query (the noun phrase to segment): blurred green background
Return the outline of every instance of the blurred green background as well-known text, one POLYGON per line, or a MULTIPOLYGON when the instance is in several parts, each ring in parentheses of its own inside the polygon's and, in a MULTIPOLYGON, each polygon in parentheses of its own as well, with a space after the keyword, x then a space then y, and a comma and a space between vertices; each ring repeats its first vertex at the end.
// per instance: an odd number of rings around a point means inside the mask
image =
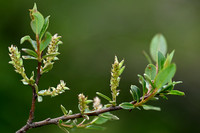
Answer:
MULTIPOLYGON (((183 84, 177 86, 176 88, 185 92, 186 96, 182 97, 176 96, 169 96, 169 100, 160 100, 152 103, 152 105, 161 106, 162 112, 150 111, 141 111, 135 110, 131 112, 125 111, 118 111, 114 113, 121 119, 118 121, 109 122, 103 125, 108 128, 102 132, 107 133, 119 133, 123 132, 128 133, 132 132, 137 133, 179 133, 198 132, 199 128, 200 112, 200 99, 199 95, 200 91, 199 73, 200 63, 199 59, 200 55, 200 0, 104 0, 21 0, 0 0, 0 61, 1 59, 0 69, 0 133, 13 133, 24 125, 28 117, 31 102, 32 92, 30 87, 24 85, 20 82, 21 76, 15 73, 13 67, 8 64, 9 59, 7 47, 14 43, 20 48, 30 46, 28 43, 19 45, 20 38, 28 34, 33 35, 30 26, 29 9, 33 8, 33 3, 36 2, 39 10, 44 16, 51 15, 49 30, 52 34, 59 33, 62 37, 63 44, 60 48, 61 55, 59 55, 60 60, 55 63, 54 69, 47 74, 43 75, 40 82, 40 88, 45 89, 51 86, 56 86, 60 79, 66 80, 67 86, 72 89, 59 96, 53 98, 45 97, 43 102, 36 104, 35 121, 42 120, 48 117, 56 117, 62 115, 60 108, 61 103, 68 109, 78 112, 77 103, 77 95, 82 92, 92 99, 95 95, 96 90, 106 94, 110 94, 109 84, 111 64, 114 60, 114 56, 117 55, 121 61, 124 57, 126 68, 122 76, 120 87, 120 95, 118 98, 118 103, 131 100, 129 93, 129 88, 132 83, 138 85, 137 74, 143 74, 144 69, 147 64, 146 60, 142 54, 142 50, 149 51, 149 44, 153 35, 159 32, 164 34, 167 39, 169 48, 168 51, 176 50, 174 60, 177 65, 177 72, 174 81, 182 80, 183 84)), ((51 125, 27 131, 31 133, 60 133, 62 132, 56 125, 51 125)), ((31 70, 35 70, 36 66, 36 62, 32 61, 25 61, 27 75, 31 75, 31 70)), ((77 130, 73 133, 99 133, 102 131, 84 130, 77 130)), ((102 100, 103 103, 107 102, 102 100)))

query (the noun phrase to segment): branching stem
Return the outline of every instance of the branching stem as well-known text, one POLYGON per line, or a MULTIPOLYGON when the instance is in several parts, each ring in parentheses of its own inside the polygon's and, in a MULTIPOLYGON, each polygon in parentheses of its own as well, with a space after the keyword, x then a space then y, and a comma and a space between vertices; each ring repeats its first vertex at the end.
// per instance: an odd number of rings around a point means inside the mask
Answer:
MULTIPOLYGON (((57 125, 59 121, 59 120, 63 120, 63 121, 72 119, 81 118, 84 116, 80 113, 75 114, 66 116, 62 116, 55 118, 51 118, 53 119, 49 118, 41 121, 30 123, 32 124, 27 124, 18 131, 15 133, 24 133, 28 130, 32 128, 42 127, 43 126, 53 124, 57 125)), ((98 110, 88 113, 83 114, 85 115, 90 116, 97 116, 103 113, 108 112, 120 110, 123 108, 119 106, 112 106, 108 108, 105 108, 98 110)), ((152 93, 143 97, 143 95, 140 99, 140 102, 138 103, 135 101, 129 102, 131 103, 136 106, 137 106, 137 107, 142 105, 148 101, 156 95, 157 90, 155 89, 156 90, 152 93)))

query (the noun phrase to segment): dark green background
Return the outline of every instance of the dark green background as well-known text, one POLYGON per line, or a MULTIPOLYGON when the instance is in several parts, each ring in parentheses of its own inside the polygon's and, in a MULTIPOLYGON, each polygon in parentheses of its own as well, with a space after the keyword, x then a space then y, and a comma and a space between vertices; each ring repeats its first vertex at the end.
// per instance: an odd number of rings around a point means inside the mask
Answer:
MULTIPOLYGON (((142 74, 147 63, 146 59, 142 56, 142 50, 148 51, 150 41, 154 34, 159 32, 164 34, 167 39, 169 51, 176 50, 174 60, 177 65, 177 72, 174 81, 182 80, 183 84, 177 86, 176 88, 185 92, 186 96, 182 97, 176 96, 169 96, 169 100, 162 100, 151 103, 162 108, 162 112, 150 111, 141 111, 135 110, 129 113, 128 111, 118 111, 114 113, 120 117, 120 121, 113 121, 103 125, 108 128, 102 132, 107 133, 119 133, 123 132, 128 133, 132 132, 137 133, 181 133, 198 132, 199 128, 200 112, 199 102, 200 84, 199 70, 200 66, 200 1, 198 0, 39 0, 7 0, 5 1, 1 0, 0 3, 0 101, 0 133, 12 133, 24 125, 28 117, 31 101, 31 88, 20 83, 21 76, 15 73, 12 66, 8 64, 9 59, 7 46, 14 44, 21 48, 26 46, 31 47, 28 43, 19 46, 20 37, 29 34, 33 37, 30 25, 29 11, 32 7, 34 2, 37 2, 39 11, 45 16, 51 15, 49 30, 52 34, 57 33, 63 36, 62 40, 64 43, 60 48, 61 55, 59 55, 60 60, 56 62, 52 71, 42 76, 40 84, 40 89, 45 89, 51 86, 56 86, 60 79, 66 80, 67 85, 72 90, 53 98, 45 97, 44 102, 36 104, 35 121, 42 120, 48 117, 56 117, 62 115, 60 108, 61 103, 68 109, 78 112, 77 103, 77 95, 82 92, 90 98, 94 98, 96 90, 109 95, 110 91, 109 84, 111 64, 116 54, 121 59, 125 59, 126 68, 122 76, 120 87, 120 94, 118 98, 118 103, 131 100, 129 93, 129 88, 132 83, 138 85, 137 74, 142 74)), ((52 125, 28 131, 31 133, 58 133, 62 132, 57 126, 52 125)), ((35 70, 36 66, 36 61, 25 61, 26 73, 30 76, 31 70, 35 70)), ((99 133, 102 131, 78 130, 74 133, 99 133)))

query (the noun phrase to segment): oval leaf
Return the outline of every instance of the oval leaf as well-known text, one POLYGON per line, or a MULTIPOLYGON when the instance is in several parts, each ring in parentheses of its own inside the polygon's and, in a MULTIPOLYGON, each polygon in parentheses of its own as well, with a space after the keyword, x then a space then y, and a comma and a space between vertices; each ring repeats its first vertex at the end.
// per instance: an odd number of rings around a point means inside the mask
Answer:
POLYGON ((100 130, 104 130, 106 128, 99 126, 93 125, 89 125, 84 128, 89 129, 100 130))
POLYGON ((109 97, 99 92, 96 92, 96 94, 109 101, 112 101, 109 97))
POLYGON ((107 119, 102 117, 98 117, 95 121, 94 123, 96 124, 100 124, 99 125, 107 122, 109 120, 107 119))
POLYGON ((161 111, 161 108, 159 107, 157 107, 149 105, 142 105, 143 109, 146 110, 150 110, 161 111))
POLYGON ((174 64, 172 64, 167 67, 161 70, 158 74, 155 79, 155 85, 157 89, 161 88, 163 86, 172 79, 176 71, 176 65, 174 64))
POLYGON ((125 103, 120 103, 122 104, 118 105, 124 109, 129 109, 127 110, 131 109, 134 109, 135 108, 134 105, 128 102, 123 102, 125 103))
POLYGON ((37 56, 36 52, 32 51, 34 50, 24 48, 21 50, 28 54, 37 58, 37 56))
POLYGON ((24 43, 25 41, 29 41, 34 49, 35 49, 36 52, 37 50, 37 45, 36 41, 32 40, 30 36, 27 35, 27 36, 22 37, 20 41, 20 44, 24 43))
POLYGON ((67 116, 68 114, 68 112, 63 105, 61 105, 61 109, 64 115, 67 116))
POLYGON ((167 44, 165 38, 162 34, 158 34, 154 36, 151 42, 150 47, 150 53, 152 57, 152 59, 156 62, 157 62, 158 52, 159 51, 164 55, 166 54, 167 50, 167 44))
POLYGON ((181 96, 185 95, 185 93, 178 90, 172 90, 167 94, 172 95, 177 95, 181 96))
POLYGON ((44 18, 41 13, 37 11, 35 12, 32 11, 31 16, 32 20, 31 23, 31 27, 33 31, 36 35, 39 35, 40 31, 41 32, 44 22, 44 18))
POLYGON ((50 44, 52 36, 51 35, 49 32, 46 32, 44 40, 41 42, 40 47, 40 51, 42 51, 50 44))
POLYGON ((154 80, 156 75, 156 68, 153 64, 149 64, 149 66, 148 64, 145 70, 145 74, 147 74, 151 80, 154 80))
POLYGON ((138 103, 140 100, 140 90, 137 86, 133 85, 131 85, 131 89, 130 92, 132 95, 134 101, 135 99, 138 103))

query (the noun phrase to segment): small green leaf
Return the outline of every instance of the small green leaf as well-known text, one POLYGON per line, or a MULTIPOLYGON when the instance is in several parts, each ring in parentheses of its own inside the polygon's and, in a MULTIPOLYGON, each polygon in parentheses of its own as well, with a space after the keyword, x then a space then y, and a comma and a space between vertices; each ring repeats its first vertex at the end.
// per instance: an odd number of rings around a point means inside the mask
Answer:
POLYGON ((143 109, 146 110, 150 110, 161 111, 161 108, 159 107, 157 107, 149 105, 142 105, 143 109))
POLYGON ((119 67, 120 69, 123 65, 124 63, 124 60, 123 60, 119 63, 119 67))
POLYGON ((93 100, 86 100, 85 103, 88 104, 93 102, 93 100))
POLYGON ((109 97, 99 92, 96 92, 96 94, 109 101, 112 101, 109 97))
POLYGON ((167 85, 162 87, 160 90, 159 92, 158 90, 158 93, 163 92, 163 93, 173 90, 174 86, 174 85, 170 83, 170 84, 167 85))
POLYGON ((50 44, 52 36, 51 35, 49 32, 46 32, 44 40, 41 42, 40 47, 40 51, 42 51, 50 44))
POLYGON ((144 51, 143 52, 143 53, 150 65, 151 63, 152 65, 152 61, 148 54, 144 51))
POLYGON ((127 110, 131 109, 134 109, 135 108, 134 105, 128 102, 123 102, 125 103, 120 103, 122 104, 118 105, 124 109, 129 109, 127 110))
POLYGON ((44 24, 40 33, 39 38, 41 40, 49 25, 49 17, 51 16, 47 16, 44 21, 44 24))
POLYGON ((32 21, 31 22, 31 27, 33 31, 36 35, 39 35, 42 29, 44 22, 44 18, 40 12, 36 11, 37 12, 31 11, 31 13, 30 13, 32 21))
POLYGON ((141 93, 140 95, 140 90, 137 86, 133 85, 131 85, 131 87, 130 92, 133 98, 134 101, 135 99, 138 103, 140 101, 140 97, 141 93))
POLYGON ((58 53, 53 54, 49 54, 42 57, 42 59, 44 59, 48 57, 54 57, 60 54, 61 53, 56 52, 58 53))
POLYGON ((125 66, 124 66, 119 70, 119 74, 120 76, 123 72, 125 68, 125 66))
POLYGON ((146 82, 143 77, 144 76, 138 75, 139 79, 139 83, 142 85, 143 91, 143 97, 147 92, 148 91, 146 87, 146 82))
POLYGON ((49 64, 45 66, 42 70, 41 74, 45 73, 49 71, 53 68, 53 63, 49 63, 49 64))
POLYGON ((172 90, 168 93, 166 94, 173 95, 177 95, 181 96, 185 95, 185 93, 178 90, 172 90))
POLYGON ((159 51, 158 52, 158 63, 157 61, 158 67, 158 72, 163 69, 165 61, 166 60, 163 54, 159 51))
POLYGON ((144 74, 145 80, 146 78, 147 83, 151 85, 152 89, 155 89, 155 86, 148 75, 146 74, 144 74))
POLYGON ((159 51, 164 55, 166 54, 167 50, 167 44, 165 38, 162 34, 156 34, 153 38, 150 45, 150 53, 152 57, 152 59, 156 62, 157 62, 158 52, 159 51))
POLYGON ((25 56, 22 56, 23 59, 31 59, 36 60, 38 59, 32 56, 27 56, 29 55, 25 56))
POLYGON ((100 130, 104 130, 106 128, 99 126, 93 125, 89 125, 84 128, 89 129, 100 130))
POLYGON ((27 36, 22 37, 20 41, 20 44, 24 43, 25 41, 29 41, 36 52, 37 50, 37 45, 36 41, 32 40, 30 36, 27 35, 27 36))
POLYGON ((63 105, 61 105, 61 109, 64 115, 67 116, 68 114, 68 112, 63 105))
POLYGON ((119 120, 119 118, 118 117, 114 115, 109 112, 107 112, 102 114, 99 116, 110 120, 119 120))
POLYGON ((107 104, 103 106, 107 107, 106 108, 113 106, 113 104, 107 104))
POLYGON ((156 75, 156 68, 153 64, 149 64, 149 66, 148 64, 145 70, 145 74, 146 74, 151 78, 149 79, 154 80, 156 75))
POLYGON ((173 51, 169 54, 168 54, 166 59, 164 63, 164 68, 165 68, 170 65, 174 54, 174 51, 173 51))
POLYGON ((38 57, 35 51, 34 51, 30 49, 23 48, 22 51, 23 51, 28 54, 37 58, 38 57))
POLYGON ((162 92, 165 93, 170 91, 173 90, 175 85, 178 84, 182 83, 182 81, 172 81, 174 82, 169 82, 168 85, 163 86, 161 90, 158 92, 162 92))
POLYGON ((38 96, 38 102, 42 102, 43 100, 42 96, 38 96))
POLYGON ((155 85, 157 89, 161 88, 163 86, 172 79, 176 71, 176 65, 174 64, 172 64, 167 67, 161 70, 158 74, 155 79, 155 85))
POLYGON ((95 124, 99 124, 99 125, 107 122, 109 120, 107 118, 99 117, 95 120, 94 124, 95 122, 95 124))

